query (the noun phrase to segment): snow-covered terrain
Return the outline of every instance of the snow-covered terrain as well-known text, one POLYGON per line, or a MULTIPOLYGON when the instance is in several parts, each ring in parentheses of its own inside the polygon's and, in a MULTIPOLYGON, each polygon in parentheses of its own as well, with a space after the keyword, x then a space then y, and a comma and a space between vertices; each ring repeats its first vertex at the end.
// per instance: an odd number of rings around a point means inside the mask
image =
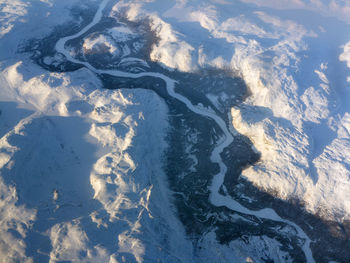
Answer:
MULTIPOLYGON (((4 1, 0 1, 0 248, 1 262, 53 262, 68 261, 93 262, 219 262, 261 262, 291 262, 301 255, 292 255, 281 238, 263 234, 241 235, 224 244, 216 238, 220 230, 216 225, 208 228, 200 238, 188 239, 188 227, 197 223, 181 221, 168 182, 165 158, 169 146, 175 147, 166 139, 170 126, 169 99, 180 101, 188 111, 213 121, 222 133, 209 154, 211 162, 218 167, 208 189, 211 198, 202 201, 217 208, 226 207, 217 216, 231 215, 233 222, 253 220, 275 222, 276 233, 298 240, 293 244, 304 253, 302 261, 313 262, 344 261, 350 233, 350 109, 348 105, 350 76, 350 5, 345 1, 267 1, 251 0, 229 1, 222 0, 192 1, 113 1, 4 1), (178 90, 179 74, 196 74, 207 68, 213 68, 241 78, 249 89, 249 95, 243 102, 223 107, 222 103, 231 99, 225 91, 204 94, 213 103, 209 106, 195 103, 178 90), (302 223, 292 216, 286 218, 264 201, 256 200, 259 206, 247 207, 234 198, 236 189, 250 183, 257 189, 270 196, 287 202, 296 200, 313 219, 302 223), (250 139, 254 151, 260 154, 259 162, 244 167, 235 189, 224 181, 229 169, 224 152, 241 134, 250 139), (164 81, 167 95, 147 89, 104 89, 107 77, 121 79, 156 78, 164 81), (316 223, 319 219, 329 223, 329 236, 340 240, 341 246, 320 251, 328 236, 318 236, 316 223), (109 66, 104 69, 90 62, 99 58, 108 59, 109 66), (66 23, 71 23, 69 32, 58 31, 66 23), (115 19, 119 24, 115 25, 107 19, 115 19)), ((195 164, 190 168, 195 171, 198 164, 197 155, 192 155, 195 164)), ((206 219, 214 215, 203 214, 206 219)))
POLYGON ((160 261, 190 261, 185 258, 191 255, 191 246, 185 238, 183 228, 173 214, 166 184, 166 175, 162 172, 161 155, 166 145, 163 139, 167 123, 167 106, 153 92, 145 90, 118 90, 114 91, 102 90, 100 81, 87 68, 71 73, 51 73, 34 66, 25 55, 19 62, 14 59, 4 61, 1 73, 0 100, 1 138, 0 142, 1 204, 0 224, 1 228, 0 262, 44 262, 49 258, 50 262, 72 261, 87 262, 160 261))
MULTIPOLYGON (((243 4, 238 1, 179 1, 174 5, 169 2, 160 4, 163 12, 158 12, 153 25, 159 34, 161 41, 152 49, 151 58, 162 63, 166 66, 184 71, 196 71, 198 67, 209 66, 225 68, 229 67, 239 72, 248 85, 252 93, 245 103, 231 110, 233 125, 237 131, 251 138, 255 147, 262 155, 260 163, 243 171, 242 176, 258 187, 272 193, 285 200, 296 197, 303 201, 307 210, 325 217, 340 220, 350 220, 350 205, 349 154, 347 126, 349 116, 347 102, 349 91, 345 65, 342 61, 349 63, 349 46, 350 30, 347 24, 349 4, 341 1, 321 1, 309 3, 301 1, 252 1, 243 4), (326 14, 327 7, 332 11, 326 14)), ((156 16, 151 10, 158 4, 154 2, 135 5, 132 1, 120 1, 113 9, 129 7, 130 19, 136 19, 145 15, 156 16)))

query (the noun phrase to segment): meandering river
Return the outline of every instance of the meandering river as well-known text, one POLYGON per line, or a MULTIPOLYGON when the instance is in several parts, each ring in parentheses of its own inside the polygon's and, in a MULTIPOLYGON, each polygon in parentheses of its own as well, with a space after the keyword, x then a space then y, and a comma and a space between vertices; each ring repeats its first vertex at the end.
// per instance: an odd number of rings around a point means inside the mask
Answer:
POLYGON ((305 240, 303 247, 302 247, 308 262, 313 263, 314 261, 310 247, 311 241, 304 231, 296 224, 288 220, 281 218, 273 209, 269 208, 258 210, 251 210, 243 206, 230 196, 220 194, 219 189, 223 183, 227 168, 222 159, 221 154, 225 148, 229 146, 233 141, 233 136, 224 120, 214 113, 204 108, 193 105, 188 98, 175 92, 175 87, 176 81, 160 73, 153 72, 133 73, 116 70, 105 70, 97 69, 87 62, 82 61, 75 59, 65 47, 66 42, 81 36, 98 23, 99 23, 103 15, 103 11, 110 0, 104 0, 101 3, 92 21, 79 32, 73 35, 62 38, 56 43, 56 48, 57 52, 61 53, 71 62, 83 65, 96 74, 107 74, 111 76, 120 77, 136 78, 145 77, 152 77, 159 78, 165 81, 168 94, 172 97, 185 104, 189 110, 197 114, 211 119, 216 122, 223 132, 225 137, 214 149, 211 154, 210 158, 212 162, 219 164, 220 169, 219 173, 214 176, 210 189, 210 202, 215 206, 224 206, 234 211, 255 216, 260 218, 283 222, 294 227, 298 233, 299 237, 305 240))

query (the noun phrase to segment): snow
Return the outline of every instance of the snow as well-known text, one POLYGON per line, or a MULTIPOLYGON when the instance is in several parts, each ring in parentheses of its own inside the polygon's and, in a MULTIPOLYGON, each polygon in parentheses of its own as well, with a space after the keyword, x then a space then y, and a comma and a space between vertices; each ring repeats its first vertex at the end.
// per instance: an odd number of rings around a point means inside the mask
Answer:
MULTIPOLYGON (((5 0, 0 0, 0 39, 5 43, 12 43, 9 45, 2 45, 1 60, 15 57, 18 50, 18 46, 21 44, 25 36, 29 36, 32 38, 38 38, 43 37, 50 33, 55 27, 63 23, 72 19, 71 14, 71 10, 80 1, 76 0, 48 1, 40 0, 27 1, 19 0, 13 0, 9 1, 5 0)), ((89 4, 96 2, 96 0, 89 0, 80 5, 82 9, 89 8, 89 4)), ((77 17, 74 22, 79 24, 81 17, 77 17)))
POLYGON ((193 70, 193 63, 191 57, 191 53, 195 50, 192 46, 185 42, 178 39, 177 32, 173 30, 170 24, 166 23, 157 17, 152 17, 152 30, 156 32, 157 35, 160 39, 156 45, 152 50, 150 56, 151 60, 158 62, 169 68, 187 72, 193 70))
POLYGON ((108 30, 108 32, 116 41, 121 42, 127 41, 132 39, 136 37, 137 35, 128 28, 126 27, 121 26, 117 27, 114 27, 108 30))
POLYGON ((299 0, 267 0, 242 0, 242 2, 250 3, 254 4, 258 6, 267 7, 275 9, 283 9, 281 10, 295 9, 308 10, 322 14, 324 16, 329 16, 336 17, 341 20, 345 22, 350 23, 349 14, 350 16, 350 5, 347 1, 335 0, 317 0, 313 1, 299 0))
MULTIPOLYGON (((350 208, 347 201, 348 195, 345 188, 349 187, 348 170, 341 167, 346 164, 330 164, 328 172, 319 168, 323 166, 318 157, 324 155, 328 147, 345 154, 349 151, 343 147, 334 148, 332 140, 334 127, 331 121, 339 122, 340 96, 337 92, 336 86, 339 81, 335 81, 331 71, 327 66, 327 60, 318 65, 308 58, 299 55, 308 50, 306 37, 318 38, 312 33, 308 33, 302 26, 294 26, 286 31, 292 33, 286 38, 288 42, 279 44, 273 48, 277 54, 281 54, 280 59, 272 62, 268 68, 262 54, 239 63, 243 66, 242 72, 253 94, 246 102, 242 108, 232 109, 233 125, 239 132, 248 136, 253 140, 254 145, 262 155, 262 159, 259 164, 244 171, 243 176, 257 186, 269 192, 277 191, 279 198, 288 199, 293 196, 297 196, 306 203, 307 210, 324 218, 333 218, 341 221, 349 217, 350 208), (303 74, 299 65, 306 62, 302 60, 307 61, 314 74, 299 79, 299 75, 303 74), (289 71, 288 67, 292 66, 293 59, 295 71, 289 71), (258 106, 259 112, 252 110, 258 106), (304 83, 311 83, 308 87, 304 83)), ((274 23, 274 29, 281 23, 274 23)), ((332 48, 337 48, 336 43, 332 48)))
MULTIPOLYGON (((16 175, 13 179, 16 186, 12 188, 2 183, 3 209, 8 213, 2 213, 1 222, 3 230, 1 251, 7 251, 9 261, 12 256, 14 261, 28 259, 25 254, 26 244, 23 239, 32 234, 32 223, 48 225, 43 231, 48 232, 52 248, 49 254, 51 261, 116 262, 118 255, 134 258, 139 262, 152 255, 145 239, 156 243, 161 241, 153 240, 154 234, 141 234, 145 228, 152 232, 154 220, 163 225, 162 234, 169 236, 169 250, 176 254, 176 249, 186 244, 182 228, 172 214, 166 191, 165 175, 162 171, 160 160, 165 144, 161 139, 167 126, 166 115, 167 110, 163 101, 151 91, 139 90, 110 91, 98 89, 101 84, 89 70, 82 69, 73 73, 48 73, 26 62, 21 62, 6 68, 1 74, 6 82, 1 84, 1 94, 6 94, 6 100, 20 103, 22 107, 34 112, 23 119, 0 139, 1 159, 0 173, 7 179, 10 171, 16 171, 16 175), (91 230, 96 236, 107 227, 117 239, 115 243, 91 238, 91 230), (50 217, 68 219, 61 221, 57 219, 49 223, 41 212, 47 207, 50 217), (17 204, 16 188, 20 190, 21 205, 17 204), (77 215, 70 220, 71 207, 75 207, 77 215), (92 200, 98 201, 101 207, 94 208, 92 200), (17 231, 20 235, 13 236, 9 230, 17 231), (146 148, 141 146, 147 143, 154 146, 146 148), (14 241, 19 245, 11 245, 14 241), (159 207, 154 211, 153 206, 159 207)), ((167 253, 159 252, 154 257, 168 257, 167 253)), ((180 257, 186 257, 185 251, 192 252, 183 247, 180 257)), ((10 118, 17 115, 9 114, 0 116, 10 118)), ((159 242, 159 247, 165 245, 159 242)))
MULTIPOLYGON (((147 72, 135 74, 118 70, 98 70, 88 63, 80 61, 72 57, 69 51, 65 50, 65 42, 86 32, 86 29, 94 26, 101 18, 102 12, 106 5, 107 0, 102 2, 92 22, 75 35, 62 38, 56 43, 56 50, 65 55, 68 60, 84 65, 93 72, 103 74, 107 74, 112 76, 137 78, 147 76, 159 78, 165 81, 166 85, 166 89, 169 95, 185 104, 188 109, 199 115, 207 117, 216 122, 223 132, 225 136, 223 140, 216 145, 212 152, 210 157, 211 161, 218 164, 220 168, 219 172, 214 176, 210 190, 210 202, 217 207, 224 206, 232 210, 266 219, 283 222, 292 226, 296 229, 298 236, 304 240, 302 247, 308 262, 314 262, 313 256, 310 246, 311 241, 301 228, 292 222, 281 218, 272 208, 266 208, 259 210, 251 210, 243 206, 238 202, 230 197, 220 194, 219 190, 224 181, 227 168, 221 158, 222 151, 233 142, 233 137, 224 120, 217 116, 214 111, 206 108, 201 105, 194 106, 189 99, 175 92, 175 81, 168 77, 158 72, 147 72)), ((127 200, 124 204, 125 198, 118 196, 112 199, 105 192, 106 187, 104 182, 99 177, 93 175, 91 181, 95 194, 94 198, 100 200, 106 211, 114 218, 120 207, 133 208, 133 205, 127 200), (102 198, 98 197, 102 191, 102 198)), ((111 168, 118 165, 112 157, 108 155, 107 162, 102 159, 102 164, 97 165, 97 173, 101 173, 102 179, 105 174, 109 174, 112 172, 111 168)), ((125 160, 122 160, 124 166, 122 170, 135 170, 134 162, 127 155, 125 160)), ((120 192, 128 192, 132 182, 125 184, 123 180, 118 180, 117 186, 120 192)), ((119 149, 118 154, 128 148, 130 139, 135 133, 131 127, 131 135, 127 134, 125 135, 126 146, 125 143, 119 149)), ((143 254, 143 248, 136 239, 136 249, 133 253, 137 261, 141 262, 139 253, 143 254)), ((103 129, 102 134, 110 138, 110 129, 103 129)), ((111 180, 109 176, 106 181, 109 184, 111 180)), ((118 141, 117 137, 114 141, 118 141)))
POLYGON ((206 234, 201 243, 202 247, 213 247, 217 252, 220 256, 220 258, 213 256, 205 249, 199 250, 199 256, 203 258, 207 258, 211 262, 232 262, 232 254, 235 254, 235 262, 263 262, 264 256, 264 252, 265 254, 267 249, 272 258, 269 258, 275 262, 292 262, 287 253, 284 252, 278 249, 279 245, 277 241, 265 236, 261 237, 253 236, 247 237, 243 240, 238 240, 230 242, 227 247, 219 245, 215 238, 215 233, 211 232, 206 234))
POLYGON ((83 47, 85 53, 91 53, 95 54, 102 53, 111 53, 109 54, 114 55, 117 53, 118 49, 108 36, 100 35, 96 37, 85 38, 84 40, 83 47))
POLYGON ((343 51, 340 55, 339 57, 340 61, 344 61, 346 62, 348 67, 350 67, 350 42, 346 44, 343 47, 343 51))
MULTIPOLYGON (((1 238, 0 247, 0 254, 6 256, 8 262, 14 262, 19 260, 22 262, 31 262, 30 258, 27 258, 25 253, 26 245, 23 240, 26 236, 26 231, 32 224, 35 219, 36 214, 35 210, 29 209, 22 205, 17 205, 18 197, 15 187, 11 186, 7 186, 1 178, 0 181, 0 228, 0 234, 1 238), (9 230, 15 231, 16 235, 13 235, 9 230)), ((4 163, 0 163, 0 167, 3 167, 4 163)))
POLYGON ((239 72, 247 84, 252 94, 243 104, 231 110, 233 126, 237 131, 251 138, 255 148, 263 156, 258 164, 243 171, 242 177, 269 193, 277 193, 277 197, 287 200, 296 197, 304 202, 307 210, 322 217, 341 221, 350 217, 350 208, 347 201, 348 194, 345 189, 349 187, 348 170, 346 158, 349 151, 344 141, 339 142, 339 126, 349 111, 347 82, 350 77, 336 72, 338 68, 345 72, 345 62, 349 63, 349 33, 348 26, 343 21, 349 22, 348 3, 339 1, 272 1, 244 0, 240 2, 215 4, 211 1, 179 1, 174 5, 164 7, 166 11, 155 13, 148 5, 154 7, 154 3, 142 3, 135 6, 125 1, 123 6, 128 6, 137 16, 149 14, 158 26, 156 31, 162 43, 176 42, 178 46, 160 45, 153 47, 152 54, 165 54, 151 57, 169 67, 184 71, 194 72, 200 67, 212 66, 220 68, 230 68, 239 72), (329 151, 340 153, 343 157, 338 157, 332 161, 328 155, 329 151), (327 172, 324 165, 326 157, 330 166, 327 172), (338 30, 341 26, 345 30, 338 30), (306 18, 312 16, 312 20, 306 18))
POLYGON ((142 90, 109 91, 101 89, 101 83, 89 69, 83 69, 70 73, 51 73, 39 68, 24 56, 14 59, 3 61, 0 76, 0 109, 1 113, 0 146, 0 207, 1 211, 0 222, 0 255, 6 255, 6 262, 34 262, 43 254, 51 262, 69 261, 98 262, 143 261, 145 257, 150 261, 179 259, 189 261, 192 245, 185 237, 183 227, 176 218, 170 204, 168 189, 160 160, 166 145, 162 139, 165 135, 167 107, 154 92, 142 90), (145 148, 145 144, 154 146, 145 148))
MULTIPOLYGON (((343 52, 340 54, 339 59, 341 61, 342 61, 346 62, 348 67, 350 68, 350 42, 346 43, 343 47, 343 52)), ((350 82, 350 77, 349 78, 348 76, 347 81, 350 82)))
POLYGON ((1 26, 0 27, 0 38, 1 38, 5 35, 11 31, 14 26, 14 22, 21 17, 25 16, 27 13, 28 3, 24 3, 23 1, 17 0, 11 1, 9 4, 6 0, 2 0, 1 2, 0 0, 0 10, 1 14, 0 19, 1 26))
MULTIPOLYGON (((220 172, 213 178, 210 201, 217 206, 224 206, 239 212, 283 222, 294 227, 300 237, 305 240, 303 248, 309 262, 313 261, 309 239, 300 227, 279 217, 271 208, 254 211, 248 209, 227 195, 223 196, 218 191, 222 184, 226 169, 219 154, 233 139, 232 130, 248 136, 262 156, 260 162, 244 170, 241 176, 256 186, 285 200, 296 197, 303 201, 307 210, 322 217, 342 222, 350 219, 350 117, 348 104, 350 75, 350 31, 336 29, 348 29, 350 6, 346 1, 279 1, 241 0, 234 3, 222 1, 178 1, 172 4, 159 1, 120 1, 113 6, 111 16, 124 11, 127 18, 134 21, 148 17, 159 40, 152 48, 150 58, 168 69, 193 72, 202 67, 230 68, 244 79, 252 94, 243 104, 231 109, 232 127, 228 127, 222 119, 206 108, 194 106, 187 98, 174 92, 175 81, 159 73, 145 72, 136 74, 114 70, 99 70, 73 57, 65 48, 65 43, 84 34, 100 20, 109 0, 102 1, 93 21, 76 34, 60 39, 55 48, 69 60, 86 67, 71 73, 51 73, 37 67, 23 54, 16 54, 16 48, 25 36, 39 37, 48 32, 55 26, 69 19, 68 11, 75 1, 0 1, 0 41, 4 48, 0 52, 0 210, 0 254, 6 255, 8 261, 31 262, 35 256, 33 250, 26 242, 33 241, 51 244, 39 252, 48 256, 52 262, 65 261, 93 262, 146 261, 177 261, 188 262, 193 260, 192 244, 186 237, 183 228, 173 213, 161 160, 166 145, 164 141, 167 109, 165 103, 152 91, 138 90, 111 91, 102 89, 96 74, 102 73, 114 76, 135 78, 146 76, 161 78, 166 82, 169 95, 185 103, 189 110, 216 121, 226 136, 211 154, 211 160, 219 164, 220 172), (43 20, 48 22, 44 28, 36 26, 43 20), (312 22, 304 18, 305 14, 313 17, 312 22), (35 241, 34 232, 41 236, 35 241), (151 145, 150 149, 141 146, 151 145)), ((249 237, 249 245, 234 240, 228 247, 218 245, 213 233, 208 233, 201 241, 206 249, 199 252, 199 258, 212 262, 217 251, 228 261, 233 254, 243 261, 256 261, 265 245, 277 261, 285 260, 277 241, 266 237, 249 237)), ((108 32, 113 38, 102 35, 84 40, 84 48, 92 52, 105 45, 110 53, 118 52, 113 40, 128 41, 136 36, 127 27, 114 27, 108 32)), ((214 103, 219 97, 207 94, 214 103)))

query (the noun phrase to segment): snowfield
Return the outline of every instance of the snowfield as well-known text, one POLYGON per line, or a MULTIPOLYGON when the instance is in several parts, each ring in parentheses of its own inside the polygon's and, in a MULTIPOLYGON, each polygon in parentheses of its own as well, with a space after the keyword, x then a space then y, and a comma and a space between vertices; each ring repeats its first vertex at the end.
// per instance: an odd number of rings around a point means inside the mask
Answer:
MULTIPOLYGON (((233 258, 238 262, 261 262, 263 254, 278 262, 290 262, 279 240, 266 236, 250 236, 221 245, 215 238, 215 230, 194 241, 189 239, 177 215, 164 167, 164 158, 168 145, 166 141, 169 109, 165 101, 153 91, 142 89, 104 89, 99 74, 123 78, 153 77, 164 80, 169 96, 183 103, 189 111, 213 120, 222 130, 224 137, 210 155, 211 161, 218 164, 220 170, 212 180, 209 200, 215 207, 224 207, 243 214, 285 223, 305 242, 300 244, 307 262, 314 262, 312 240, 300 226, 279 216, 271 207, 252 211, 221 191, 227 169, 220 154, 232 141, 237 132, 250 138, 254 150, 262 155, 259 161, 243 170, 240 179, 281 200, 299 200, 307 212, 323 219, 343 224, 350 221, 350 49, 350 5, 345 1, 210 0, 176 1, 89 0, 85 2, 64 0, 0 1, 0 262, 140 262, 230 262, 233 258), (119 50, 120 44, 140 37, 127 26, 112 27, 103 34, 83 36, 82 47, 86 54, 108 53, 113 57, 121 57, 119 64, 143 65, 142 73, 97 69, 85 61, 81 61, 66 49, 66 42, 82 36, 94 27, 103 16, 122 17, 134 23, 147 20, 157 40, 149 51, 149 59, 170 72, 194 73, 203 68, 213 68, 233 72, 243 79, 249 88, 250 96, 241 104, 229 109, 230 128, 212 109, 195 105, 189 99, 175 92, 176 80, 157 72, 146 72, 144 68, 150 68, 146 61, 130 56, 131 51, 119 50), (76 31, 56 40, 54 47, 58 53, 43 60, 46 65, 68 61, 84 67, 70 72, 51 72, 36 65, 27 53, 19 52, 21 46, 27 39, 44 37, 66 21, 75 21, 76 31), (87 15, 73 10, 83 10, 87 15)), ((216 95, 206 94, 215 106, 219 104, 216 95)))
POLYGON ((113 55, 117 55, 118 49, 113 43, 109 37, 102 35, 97 36, 99 37, 92 38, 88 38, 84 40, 83 48, 85 53, 109 53, 113 55))
POLYGON ((348 104, 349 92, 348 76, 346 67, 349 63, 349 43, 350 35, 348 13, 349 5, 341 1, 321 1, 317 4, 300 1, 250 1, 219 1, 179 1, 174 5, 167 2, 162 4, 163 12, 153 13, 155 2, 135 4, 131 1, 121 1, 114 6, 114 10, 129 8, 127 13, 132 20, 148 15, 154 17, 154 26, 161 40, 152 50, 151 58, 170 68, 174 68, 184 71, 195 71, 200 67, 212 66, 219 68, 230 68, 240 73, 250 89, 252 95, 241 105, 231 109, 233 126, 238 132, 251 138, 255 147, 262 155, 259 163, 243 171, 242 177, 265 191, 277 194, 277 197, 285 200, 297 198, 303 201, 307 210, 324 218, 342 221, 350 219, 350 185, 349 156, 350 152, 348 128, 349 110, 348 104), (326 13, 327 7, 332 11, 326 13))
POLYGON ((88 70, 83 69, 70 74, 49 74, 31 65, 19 63, 4 70, 2 74, 1 99, 6 95, 6 102, 0 102, 2 125, 8 128, 4 131, 0 142, 1 156, 2 193, 1 210, 1 231, 5 231, 1 238, 1 251, 11 261, 31 261, 25 248, 30 249, 29 255, 34 255, 34 261, 40 260, 40 256, 34 254, 36 249, 44 251, 48 248, 39 243, 46 242, 51 245, 50 261, 115 262, 134 254, 136 261, 141 262, 145 256, 151 261, 161 258, 170 260, 174 257, 185 257, 187 249, 182 228, 172 213, 166 185, 165 174, 161 172, 161 154, 166 144, 162 140, 167 125, 165 104, 151 91, 140 90, 136 92, 131 90, 115 91, 101 90, 99 81, 88 70), (47 229, 39 238, 33 232, 40 231, 44 224, 47 229), (25 240, 36 240, 31 248, 25 247, 25 240), (167 247, 168 251, 150 252, 157 247, 167 247), (113 237, 104 235, 107 230, 113 232, 113 237), (162 235, 166 235, 168 240, 165 245, 162 240, 162 235), (6 185, 6 181, 13 182, 16 186, 6 185), (28 80, 23 82, 22 70, 28 80), (20 235, 11 235, 13 230, 20 235), (181 247, 181 254, 175 251, 181 247), (174 231, 174 237, 168 234, 174 231))
MULTIPOLYGON (((0 79, 0 138, 0 208, 0 246, 1 262, 41 262, 48 257, 51 262, 72 261, 87 262, 158 261, 190 261, 191 245, 185 238, 184 229, 174 215, 170 202, 165 175, 162 170, 161 157, 166 145, 163 139, 167 125, 167 107, 155 93, 145 90, 102 91, 100 81, 87 68, 70 73, 50 73, 33 64, 26 56, 2 61, 0 79)), ((14 33, 22 27, 12 21, 14 33)), ((15 37, 9 33, 2 42, 15 37)), ((2 59, 8 55, 4 50, 1 54, 2 59)))

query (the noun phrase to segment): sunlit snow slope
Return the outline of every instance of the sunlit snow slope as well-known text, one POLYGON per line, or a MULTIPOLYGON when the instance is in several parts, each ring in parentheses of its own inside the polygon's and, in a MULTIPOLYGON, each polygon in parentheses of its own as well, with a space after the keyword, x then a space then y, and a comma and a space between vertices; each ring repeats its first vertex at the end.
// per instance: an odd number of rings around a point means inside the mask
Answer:
MULTIPOLYGON (((207 191, 211 190, 210 202, 218 209, 225 207, 232 210, 232 220, 251 222, 269 220, 276 222, 276 232, 301 239, 295 241, 306 261, 320 260, 319 235, 312 233, 313 225, 301 226, 283 218, 270 208, 245 207, 231 196, 240 186, 249 184, 278 200, 295 202, 315 218, 336 223, 333 235, 346 245, 350 236, 350 79, 350 5, 347 1, 210 0, 142 1, 18 0, 0 1, 0 262, 232 262, 262 262, 267 259, 277 262, 293 262, 283 241, 270 235, 242 235, 224 245, 218 241, 215 227, 197 239, 191 240, 177 214, 173 194, 169 189, 165 164, 168 143, 167 138, 170 128, 168 102, 150 89, 104 89, 102 75, 136 78, 145 76, 163 79, 170 97, 183 103, 187 110, 215 121, 224 135, 209 156, 220 168, 207 191), (227 94, 205 94, 214 108, 193 103, 174 89, 177 80, 165 75, 196 74, 207 68, 229 72, 243 79, 249 89, 249 94, 242 104, 232 105, 225 111, 229 116, 217 117, 227 94), (258 162, 243 168, 237 189, 224 180, 227 163, 223 164, 220 155, 238 133, 251 139, 253 151, 261 155, 258 162), (51 49, 38 66, 32 58, 40 55, 37 48, 48 34, 53 38, 47 42, 51 49), (122 26, 112 27, 105 31, 94 24, 96 9, 107 29, 112 18, 120 19, 122 26), (112 62, 106 69, 98 69, 101 64, 99 60, 112 62), (23 48, 34 39, 30 53, 23 48), (151 72, 158 65, 166 73, 151 72), (126 72, 116 71, 113 67, 122 68, 126 72), (49 72, 50 67, 57 67, 55 72, 49 72), (230 121, 228 127, 223 117, 230 121), (93 65, 85 61, 97 61, 93 65)), ((343 258, 331 247, 330 258, 343 258)), ((206 220, 214 215, 204 214, 206 220)))
POLYGON ((174 68, 184 71, 195 71, 200 67, 211 66, 221 68, 231 68, 238 71, 250 88, 251 96, 241 105, 231 109, 232 123, 237 131, 251 138, 255 147, 261 154, 260 162, 244 171, 242 176, 256 186, 285 200, 296 198, 302 200, 307 210, 323 217, 342 221, 350 219, 349 124, 349 73, 349 68, 350 5, 345 1, 271 1, 246 0, 242 1, 178 1, 174 4, 169 2, 134 3, 133 1, 121 1, 115 5, 114 10, 127 10, 128 18, 135 19, 147 15, 154 16, 153 28, 159 33, 160 41, 152 50, 151 58, 169 68, 174 68), (154 10, 159 5, 159 10, 155 15, 154 10))
MULTIPOLYGON (((34 1, 30 3, 4 1, 1 5, 5 29, 1 41, 0 110, 0 262, 139 262, 143 261, 154 262, 158 260, 165 262, 188 261, 191 254, 191 244, 185 238, 183 228, 174 215, 169 199, 165 174, 162 170, 162 153, 166 146, 164 139, 167 122, 167 106, 154 92, 145 90, 102 90, 100 80, 86 68, 70 73, 51 73, 33 64, 27 55, 15 53, 21 41, 34 37, 41 37, 62 21, 67 8, 74 8, 74 1, 55 3, 34 1), (47 21, 47 29, 30 32, 31 27, 37 27, 40 20, 47 21), (7 13, 10 8, 12 13, 7 13)), ((67 14, 66 19, 73 19, 67 14)), ((97 6, 95 2, 90 8, 97 6)))

